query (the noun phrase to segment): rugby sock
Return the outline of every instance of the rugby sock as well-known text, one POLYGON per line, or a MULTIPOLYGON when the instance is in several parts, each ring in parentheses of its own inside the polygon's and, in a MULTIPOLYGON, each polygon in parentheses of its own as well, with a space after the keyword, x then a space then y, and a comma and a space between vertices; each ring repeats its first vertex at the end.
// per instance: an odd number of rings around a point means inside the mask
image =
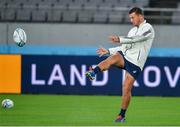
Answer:
POLYGON ((121 115, 123 117, 125 117, 126 109, 121 109, 120 113, 118 114, 121 115))
POLYGON ((96 75, 98 73, 101 72, 101 70, 97 65, 93 70, 96 75))

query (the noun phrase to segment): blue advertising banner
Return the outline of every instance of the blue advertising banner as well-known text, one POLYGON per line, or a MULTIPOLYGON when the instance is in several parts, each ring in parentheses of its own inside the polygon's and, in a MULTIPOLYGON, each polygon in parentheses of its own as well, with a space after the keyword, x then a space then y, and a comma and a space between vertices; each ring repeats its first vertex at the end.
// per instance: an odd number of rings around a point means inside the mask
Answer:
MULTIPOLYGON (((102 61, 105 57, 100 58, 96 56, 77 56, 63 55, 59 56, 41 55, 22 55, 22 93, 34 93, 57 94, 84 94, 107 95, 121 95, 122 93, 121 89, 122 87, 124 76, 124 71, 115 67, 111 67, 109 70, 102 73, 98 75, 96 79, 92 81, 90 81, 86 78, 85 73, 88 69, 90 65, 95 65, 102 61)), ((144 96, 180 96, 180 58, 173 58, 165 57, 161 58, 157 57, 149 57, 142 73, 134 84, 133 92, 132 90, 133 95, 144 96)))

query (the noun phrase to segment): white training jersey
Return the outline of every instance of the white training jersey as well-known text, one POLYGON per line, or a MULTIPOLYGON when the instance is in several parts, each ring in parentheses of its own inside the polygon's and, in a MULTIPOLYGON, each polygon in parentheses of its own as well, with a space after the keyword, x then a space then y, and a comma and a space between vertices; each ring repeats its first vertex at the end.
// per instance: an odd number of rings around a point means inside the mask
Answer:
POLYGON ((114 48, 109 48, 110 55, 112 55, 116 53, 118 51, 122 51, 123 55, 124 54, 125 59, 132 63, 140 67, 142 71, 148 55, 152 44, 155 36, 155 33, 153 28, 148 22, 147 24, 145 19, 138 27, 133 27, 128 33, 127 37, 119 36, 120 42, 120 46, 118 46, 114 48))

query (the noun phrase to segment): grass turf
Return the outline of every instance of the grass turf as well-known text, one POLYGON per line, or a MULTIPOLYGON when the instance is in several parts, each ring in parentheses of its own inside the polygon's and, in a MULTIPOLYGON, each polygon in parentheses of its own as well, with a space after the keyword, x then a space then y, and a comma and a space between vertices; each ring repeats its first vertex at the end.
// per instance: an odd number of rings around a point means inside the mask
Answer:
POLYGON ((0 101, 6 98, 10 98, 14 101, 15 105, 12 109, 5 109, 0 106, 0 125, 24 125, 28 126, 32 125, 32 126, 36 125, 41 126, 46 125, 53 126, 58 125, 62 125, 66 126, 69 125, 88 126, 95 125, 104 126, 102 125, 111 126, 117 126, 121 125, 125 126, 138 125, 144 125, 148 126, 155 125, 180 125, 180 97, 133 97, 129 108, 127 112, 126 119, 126 123, 114 123, 115 118, 119 111, 120 103, 121 105, 121 100, 120 96, 86 96, 64 95, 18 95, 0 94, 0 101))

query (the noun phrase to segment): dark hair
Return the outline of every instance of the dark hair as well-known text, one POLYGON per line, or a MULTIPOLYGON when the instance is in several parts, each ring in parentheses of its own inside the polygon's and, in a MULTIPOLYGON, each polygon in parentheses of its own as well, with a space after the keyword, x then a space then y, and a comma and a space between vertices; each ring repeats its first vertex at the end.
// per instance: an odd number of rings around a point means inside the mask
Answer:
POLYGON ((137 7, 133 7, 129 12, 129 14, 134 13, 142 15, 144 15, 143 12, 143 10, 141 8, 137 7))

